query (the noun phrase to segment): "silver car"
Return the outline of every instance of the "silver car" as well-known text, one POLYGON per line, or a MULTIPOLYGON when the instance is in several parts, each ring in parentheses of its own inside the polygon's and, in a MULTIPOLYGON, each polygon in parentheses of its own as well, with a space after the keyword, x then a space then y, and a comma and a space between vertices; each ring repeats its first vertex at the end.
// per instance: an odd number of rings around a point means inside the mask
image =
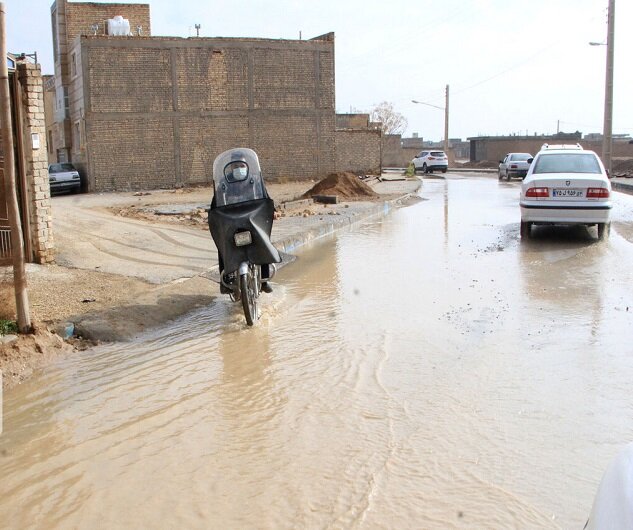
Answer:
POLYGON ((79 173, 72 163, 65 162, 67 163, 60 163, 50 164, 48 168, 50 189, 51 193, 62 192, 78 192, 81 187, 81 179, 79 173))
POLYGON ((510 153, 505 156, 505 158, 499 162, 499 180, 505 177, 508 181, 513 177, 525 178, 529 168, 530 164, 528 160, 533 158, 531 154, 527 153, 510 153))

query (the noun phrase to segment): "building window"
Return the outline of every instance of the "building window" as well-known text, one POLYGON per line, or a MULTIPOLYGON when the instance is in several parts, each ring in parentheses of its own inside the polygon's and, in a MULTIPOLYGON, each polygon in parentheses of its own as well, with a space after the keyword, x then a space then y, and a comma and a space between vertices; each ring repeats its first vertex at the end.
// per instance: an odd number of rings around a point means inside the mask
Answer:
POLYGON ((74 53, 72 53, 71 58, 71 66, 72 70, 71 71, 73 76, 77 75, 76 58, 76 54, 74 53))

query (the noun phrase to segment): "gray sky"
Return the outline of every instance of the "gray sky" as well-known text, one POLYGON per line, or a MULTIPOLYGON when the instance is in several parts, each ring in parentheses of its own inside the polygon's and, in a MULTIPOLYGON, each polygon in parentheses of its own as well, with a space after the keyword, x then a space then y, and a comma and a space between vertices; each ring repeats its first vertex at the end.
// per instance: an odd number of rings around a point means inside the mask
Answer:
MULTIPOLYGON (((338 112, 369 111, 377 102, 388 101, 409 120, 408 134, 415 132, 432 141, 443 137, 444 115, 441 110, 411 103, 412 98, 443 107, 445 84, 450 84, 450 137, 520 133, 555 133, 559 119, 561 131, 602 132, 606 47, 589 47, 588 41, 606 41, 607 0, 394 0, 320 0, 314 3, 303 0, 149 0, 153 35, 188 36, 195 33, 193 24, 202 24, 201 36, 224 36, 278 38, 309 38, 332 31, 336 32, 336 106, 338 112)), ((49 0, 5 0, 7 13, 8 49, 13 52, 37 52, 44 73, 53 73, 49 0)), ((616 0, 614 132, 633 134, 633 31, 627 28, 633 20, 633 1, 616 0)))

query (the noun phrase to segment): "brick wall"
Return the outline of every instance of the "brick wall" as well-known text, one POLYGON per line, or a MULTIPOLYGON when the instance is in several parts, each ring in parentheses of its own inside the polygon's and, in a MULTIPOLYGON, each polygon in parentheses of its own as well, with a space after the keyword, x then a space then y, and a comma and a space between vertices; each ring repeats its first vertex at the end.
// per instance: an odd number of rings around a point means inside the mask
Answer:
POLYGON ((338 171, 348 171, 359 174, 380 174, 381 166, 381 132, 376 130, 362 129, 347 129, 336 131, 336 167, 338 171))
POLYGON ((19 114, 22 132, 22 142, 24 154, 24 168, 26 179, 26 207, 28 219, 27 225, 29 229, 25 236, 29 238, 32 252, 32 260, 38 263, 48 263, 54 261, 54 243, 53 239, 48 165, 47 140, 44 107, 43 84, 39 65, 35 65, 28 63, 19 63, 16 68, 21 95, 22 108, 19 114), (38 148, 34 142, 33 135, 39 142, 38 148))
POLYGON ((83 36, 74 41, 82 60, 76 59, 80 72, 70 88, 70 121, 82 123, 85 133, 85 153, 75 153, 87 176, 90 190, 137 189, 210 182, 213 159, 225 149, 242 146, 252 148, 259 154, 265 177, 319 178, 335 169, 334 54, 333 36, 328 35, 316 41, 286 41, 259 39, 193 39, 145 37, 130 38, 83 36))
POLYGON ((66 2, 66 34, 68 43, 73 42, 78 35, 92 35, 91 25, 98 25, 98 34, 105 35, 107 30, 107 20, 119 16, 129 20, 131 32, 135 35, 137 34, 137 26, 142 26, 142 35, 151 36, 150 17, 150 4, 103 3, 83 2, 66 2))
POLYGON ((365 129, 369 128, 369 114, 363 113, 350 113, 346 114, 336 114, 336 129, 365 129))

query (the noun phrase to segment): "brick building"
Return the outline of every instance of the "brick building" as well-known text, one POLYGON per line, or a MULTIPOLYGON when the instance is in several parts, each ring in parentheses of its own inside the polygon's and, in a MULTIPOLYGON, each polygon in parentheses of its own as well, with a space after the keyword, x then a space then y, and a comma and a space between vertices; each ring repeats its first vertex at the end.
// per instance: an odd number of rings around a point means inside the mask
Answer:
POLYGON ((359 174, 380 174, 382 163, 382 136, 380 124, 371 122, 369 114, 354 113, 356 114, 336 114, 336 169, 340 171, 347 171, 359 174))
POLYGON ((213 159, 226 148, 248 145, 258 153, 267 177, 319 178, 336 168, 334 77, 334 34, 328 34, 309 40, 150 37, 149 5, 76 3, 58 0, 51 7, 55 53, 56 118, 53 133, 54 150, 61 161, 65 157, 77 165, 85 176, 89 191, 153 188, 210 182, 213 159), (105 36, 106 20, 117 15, 129 20, 132 36, 105 36))

